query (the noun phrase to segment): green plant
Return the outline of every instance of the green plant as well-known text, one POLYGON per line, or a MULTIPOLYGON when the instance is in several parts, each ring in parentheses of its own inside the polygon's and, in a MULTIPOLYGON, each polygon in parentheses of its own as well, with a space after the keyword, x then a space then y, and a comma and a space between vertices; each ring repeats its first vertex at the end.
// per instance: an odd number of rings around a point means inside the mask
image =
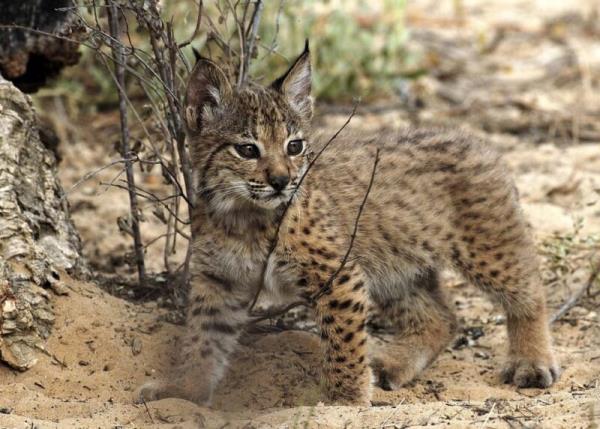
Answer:
POLYGON ((582 235, 583 222, 583 218, 577 218, 573 220, 573 231, 563 234, 556 234, 544 240, 541 244, 541 251, 546 260, 546 266, 552 273, 554 278, 561 278, 568 274, 572 273, 580 263, 578 261, 583 257, 596 249, 600 246, 600 236, 596 234, 592 235, 582 235))
MULTIPOLYGON (((406 47, 408 33, 404 25, 404 12, 406 0, 359 0, 351 2, 340 0, 263 0, 264 7, 250 66, 250 73, 253 78, 265 82, 275 78, 274 71, 284 69, 291 59, 300 52, 306 38, 310 41, 314 70, 314 95, 321 100, 331 102, 345 102, 357 97, 368 99, 389 97, 399 85, 399 81, 407 75, 407 64, 410 60, 406 47)), ((238 38, 239 33, 231 7, 235 8, 240 18, 248 1, 217 0, 204 2, 201 26, 192 44, 205 55, 223 63, 229 63, 232 76, 236 72, 234 64, 239 60, 238 38), (223 53, 223 42, 231 49, 228 53, 223 53)), ((81 64, 68 70, 57 82, 58 87, 72 86, 74 81, 80 88, 74 96, 83 111, 116 103, 117 99, 112 80, 107 76, 105 67, 93 52, 84 49, 81 64)), ((193 0, 164 0, 161 13, 166 23, 172 21, 176 40, 184 40, 194 34, 197 21, 198 2, 193 0)), ((144 33, 136 29, 129 34, 135 46, 149 51, 149 43, 144 33)), ((194 60, 192 50, 188 47, 183 51, 190 65, 194 60)))
MULTIPOLYGON (((278 2, 267 2, 261 35, 262 47, 268 52, 272 50, 289 55, 295 54, 303 44, 304 39, 310 39, 315 71, 314 76, 315 95, 326 100, 346 100, 356 97, 372 98, 389 94, 402 74, 402 68, 406 55, 405 47, 407 33, 404 27, 404 0, 358 1, 354 2, 309 0, 303 1, 286 1, 282 10, 278 9, 278 2)), ((262 61, 255 61, 253 70, 255 75, 273 78, 271 70, 280 69, 285 59, 278 55, 269 55, 262 61)))

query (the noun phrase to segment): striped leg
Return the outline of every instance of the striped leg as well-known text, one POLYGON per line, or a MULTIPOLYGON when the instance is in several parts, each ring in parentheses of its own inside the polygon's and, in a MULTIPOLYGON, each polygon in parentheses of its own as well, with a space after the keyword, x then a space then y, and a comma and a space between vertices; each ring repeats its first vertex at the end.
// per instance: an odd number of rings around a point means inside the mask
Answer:
POLYGON ((247 319, 246 305, 248 301, 233 292, 228 285, 211 276, 202 275, 195 280, 191 290, 186 331, 181 341, 181 351, 179 355, 179 363, 173 378, 167 381, 149 382, 140 388, 138 397, 147 400, 155 400, 167 397, 180 397, 204 405, 210 404, 214 390, 224 374, 227 367, 230 355, 234 350, 247 319))

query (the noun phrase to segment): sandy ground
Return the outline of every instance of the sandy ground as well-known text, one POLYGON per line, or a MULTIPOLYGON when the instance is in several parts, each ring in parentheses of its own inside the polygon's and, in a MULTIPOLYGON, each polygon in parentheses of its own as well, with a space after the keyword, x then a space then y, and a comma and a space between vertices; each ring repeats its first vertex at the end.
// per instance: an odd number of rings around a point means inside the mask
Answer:
MULTIPOLYGON (((156 301, 133 302, 112 295, 93 283, 66 280, 70 295, 55 298, 56 326, 38 365, 24 374, 0 367, 0 427, 13 428, 297 428, 494 427, 595 428, 600 424, 600 287, 596 283, 578 306, 551 327, 564 371, 559 383, 547 390, 513 388, 499 383, 498 372, 505 356, 505 331, 500 311, 478 292, 450 274, 445 279, 464 331, 416 381, 395 393, 374 389, 373 407, 334 407, 321 404, 318 342, 314 334, 298 331, 248 335, 242 342, 229 374, 220 386, 212 408, 201 408, 187 401, 171 399, 140 405, 132 404, 132 390, 145 378, 162 376, 177 350, 174 345, 182 327, 168 322, 173 311, 156 301)), ((417 1, 411 2, 407 15, 415 48, 432 73, 415 81, 403 94, 404 105, 367 106, 353 121, 354 126, 375 129, 400 127, 410 122, 459 125, 486 137, 505 157, 514 173, 524 206, 538 240, 550 305, 554 310, 588 279, 591 254, 598 248, 600 229, 600 27, 590 1, 463 1, 464 17, 457 16, 450 2, 417 1)), ((115 218, 127 212, 125 194, 98 186, 98 180, 110 181, 116 169, 82 185, 70 195, 74 220, 84 240, 85 253, 98 273, 106 275, 125 270, 121 255, 128 249, 129 239, 118 231, 115 218)), ((67 189, 84 174, 111 159, 109 138, 116 124, 115 116, 105 115, 94 120, 85 131, 70 123, 63 132, 73 143, 61 145, 61 175, 67 189)), ((321 125, 333 130, 347 118, 347 112, 328 113, 320 119, 321 125)), ((148 239, 161 225, 149 218, 143 229, 148 239)), ((162 262, 159 250, 149 249, 151 268, 162 262)), ((158 179, 151 172, 141 179, 150 188, 158 179)), ((122 295, 136 295, 118 286, 107 288, 122 295)))

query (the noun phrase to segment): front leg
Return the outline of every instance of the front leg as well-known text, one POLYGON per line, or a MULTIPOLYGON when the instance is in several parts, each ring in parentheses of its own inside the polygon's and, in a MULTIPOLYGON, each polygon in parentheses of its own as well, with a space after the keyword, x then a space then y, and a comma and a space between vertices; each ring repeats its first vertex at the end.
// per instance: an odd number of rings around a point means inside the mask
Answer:
MULTIPOLYGON (((343 269, 337 276, 326 293, 322 294, 316 301, 316 313, 320 325, 325 355, 324 375, 327 386, 329 398, 336 403, 370 405, 371 377, 371 371, 367 359, 367 333, 365 328, 367 319, 368 297, 364 278, 358 266, 353 265, 343 269)), ((327 272, 320 272, 317 276, 320 288, 326 287, 331 274, 327 272)))
POLYGON ((187 317, 187 326, 178 351, 178 364, 172 377, 168 380, 146 383, 138 391, 137 398, 148 401, 169 397, 178 397, 187 399, 201 405, 209 405, 215 388, 225 373, 229 357, 237 344, 237 340, 247 321, 247 298, 235 294, 229 284, 211 275, 201 274, 192 282, 187 317))

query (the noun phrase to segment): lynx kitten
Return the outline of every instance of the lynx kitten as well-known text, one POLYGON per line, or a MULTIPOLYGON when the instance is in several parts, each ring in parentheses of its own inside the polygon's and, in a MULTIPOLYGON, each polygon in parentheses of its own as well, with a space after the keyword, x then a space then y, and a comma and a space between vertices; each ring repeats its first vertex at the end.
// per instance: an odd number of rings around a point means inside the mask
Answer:
POLYGON ((183 397, 202 404, 209 403, 248 320, 248 306, 263 281, 264 292, 290 299, 307 298, 324 286, 343 260, 372 173, 373 161, 378 150, 380 160, 347 263, 328 290, 312 305, 320 327, 324 356, 323 373, 329 399, 338 403, 369 404, 372 375, 381 387, 394 390, 413 379, 445 348, 455 333, 456 320, 438 285, 437 272, 444 267, 452 268, 500 302, 506 314, 509 344, 508 361, 503 373, 504 380, 522 387, 548 387, 558 378, 559 368, 552 351, 545 300, 536 261, 536 251, 521 211, 514 186, 498 156, 475 138, 461 133, 436 130, 410 130, 391 136, 360 137, 346 130, 317 160, 298 189, 299 181, 321 143, 311 138, 310 123, 312 112, 310 55, 308 45, 288 71, 268 87, 249 84, 240 88, 233 87, 217 65, 201 58, 189 77, 185 113, 195 169, 198 203, 193 213, 194 259, 195 266, 188 313, 187 329, 181 343, 180 364, 169 381, 146 383, 138 393, 147 400, 171 396, 183 397), (295 198, 283 217, 275 252, 268 256, 269 246, 289 197, 295 198), (368 335, 367 324, 381 328, 386 341, 368 335))

